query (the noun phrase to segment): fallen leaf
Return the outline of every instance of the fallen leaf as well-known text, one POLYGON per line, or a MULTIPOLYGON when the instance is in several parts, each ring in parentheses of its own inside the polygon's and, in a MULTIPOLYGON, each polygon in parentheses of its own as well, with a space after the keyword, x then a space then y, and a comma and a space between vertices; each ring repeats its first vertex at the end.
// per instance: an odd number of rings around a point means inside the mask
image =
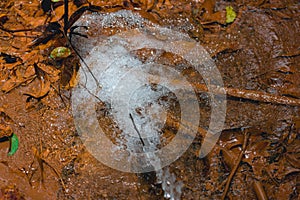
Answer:
POLYGON ((6 137, 10 137, 12 135, 13 131, 11 127, 7 125, 1 124, 0 125, 0 138, 6 137))
POLYGON ((9 80, 5 81, 1 89, 3 92, 7 93, 9 92, 16 87, 22 83, 18 80, 17 79, 15 76, 11 76, 9 80))
POLYGON ((40 80, 40 90, 36 92, 27 92, 23 94, 29 96, 30 96, 37 99, 40 98, 41 98, 47 95, 50 89, 50 81, 43 79, 45 78, 42 78, 38 79, 40 80))
POLYGON ((15 154, 18 149, 19 145, 19 140, 16 134, 13 134, 10 139, 11 143, 10 146, 10 150, 8 154, 8 156, 11 156, 15 154))
POLYGON ((227 6, 226 9, 226 23, 231 23, 235 20, 236 16, 236 14, 232 6, 227 6))
POLYGON ((50 58, 55 59, 59 59, 66 58, 71 55, 71 50, 69 48, 65 47, 56 47, 56 48, 52 50, 50 54, 50 58))

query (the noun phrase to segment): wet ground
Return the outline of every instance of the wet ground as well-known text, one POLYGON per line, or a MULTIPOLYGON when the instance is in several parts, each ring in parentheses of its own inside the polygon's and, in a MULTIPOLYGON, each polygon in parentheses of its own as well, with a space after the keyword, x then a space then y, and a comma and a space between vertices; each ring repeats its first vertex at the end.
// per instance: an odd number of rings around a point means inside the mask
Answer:
MULTIPOLYGON (((157 181, 155 172, 137 174, 121 172, 107 167, 92 156, 83 144, 74 125, 71 104, 72 89, 76 84, 76 75, 79 65, 79 59, 74 51, 68 58, 54 59, 48 57, 55 47, 68 45, 62 34, 64 7, 62 2, 52 3, 45 1, 42 7, 38 0, 30 0, 19 1, 5 0, 0 2, 0 131, 0 199, 167 199, 171 187, 182 181, 180 195, 174 195, 175 198, 190 199, 300 199, 300 193, 300 109, 300 34, 300 3, 290 0, 280 1, 174 1, 170 0, 160 1, 90 1, 92 5, 101 6, 101 13, 114 12, 124 9, 131 10, 154 23, 187 34, 194 40, 199 42, 209 52, 222 76, 227 94, 227 108, 225 125, 219 140, 210 154, 204 158, 199 159, 199 150, 209 124, 210 110, 209 98, 200 76, 188 70, 185 71, 198 96, 201 117, 197 135, 189 149, 177 160, 163 170, 165 177, 177 177, 166 186, 157 181), (19 139, 19 148, 13 156, 6 155, 10 149, 10 139, 13 132, 19 139), (232 6, 237 15, 232 23, 226 23, 226 6, 232 6), (61 25, 60 31, 54 27, 58 20, 61 25), (10 31, 23 29, 31 29, 31 31, 10 31), (53 22, 51 27, 47 26, 47 22, 53 22)), ((158 63, 173 66, 177 69, 188 64, 185 60, 169 52, 162 52, 153 60, 158 63)), ((152 50, 142 49, 131 53, 138 59, 145 62, 150 56, 152 50)), ((164 126, 165 137, 173 137, 176 133, 177 121, 164 126)), ((98 111, 99 121, 108 126, 112 119, 105 114, 106 107, 98 111)), ((84 1, 69 1, 69 14, 74 13, 79 7, 86 5, 84 1)), ((114 34, 115 29, 102 35, 114 34)))

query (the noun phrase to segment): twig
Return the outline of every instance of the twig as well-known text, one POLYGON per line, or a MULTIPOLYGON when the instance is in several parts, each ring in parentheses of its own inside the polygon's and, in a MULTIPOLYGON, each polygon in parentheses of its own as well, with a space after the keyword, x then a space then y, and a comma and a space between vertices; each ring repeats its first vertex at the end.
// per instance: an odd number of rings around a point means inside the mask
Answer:
POLYGON ((68 7, 68 0, 64 0, 64 18, 63 16, 64 22, 64 34, 67 35, 68 28, 69 24, 68 7))
POLYGON ((249 134, 248 133, 247 131, 245 134, 244 132, 244 140, 243 144, 242 149, 238 157, 236 164, 232 170, 227 180, 227 182, 221 199, 224 200, 228 192, 232 179, 236 172, 239 166, 245 151, 248 139, 249 134))
MULTIPOLYGON (((268 103, 279 104, 295 106, 300 106, 300 99, 293 98, 289 97, 275 95, 266 93, 261 91, 247 90, 240 89, 234 88, 226 88, 228 87, 221 88, 213 87, 212 85, 213 88, 211 92, 215 94, 221 94, 225 93, 220 90, 224 89, 226 92, 226 94, 232 97, 240 98, 245 99, 262 102, 268 103)), ((196 89, 200 90, 201 91, 208 92, 207 86, 204 84, 195 83, 194 85, 196 89)))
POLYGON ((257 101, 265 102, 268 103, 279 104, 295 106, 300 106, 300 99, 293 98, 284 96, 280 96, 266 93, 259 91, 248 90, 244 90, 232 88, 225 88, 226 91, 228 95, 235 97, 252 100, 257 101))
POLYGON ((137 132, 141 142, 144 147, 145 145, 145 144, 142 138, 140 133, 137 128, 133 118, 130 112, 129 116, 133 124, 135 131, 137 132))
POLYGON ((41 169, 41 174, 42 184, 44 184, 44 168, 43 164, 45 164, 53 170, 53 171, 59 179, 61 183, 64 190, 65 191, 66 191, 66 187, 61 175, 59 173, 54 167, 50 165, 51 164, 47 162, 43 156, 41 156, 42 152, 42 145, 40 150, 38 150, 34 148, 34 155, 36 158, 39 164, 39 166, 41 169))
POLYGON ((258 199, 259 200, 266 200, 268 199, 263 187, 260 181, 256 180, 254 180, 253 184, 254 190, 258 199))
MULTIPOLYGON (((300 106, 300 99, 285 96, 281 96, 267 93, 260 91, 250 90, 240 89, 234 88, 222 87, 215 85, 210 85, 210 92, 206 84, 196 83, 192 83, 192 85, 196 90, 198 92, 202 92, 211 93, 217 95, 224 95, 226 92, 226 95, 237 98, 246 99, 254 101, 276 104, 295 106, 300 106)), ((184 83, 180 80, 175 80, 169 84, 178 85, 182 85, 186 84, 184 83)))
POLYGON ((52 166, 45 160, 43 158, 43 162, 52 169, 57 176, 60 180, 61 183, 64 190, 65 191, 66 191, 66 187, 64 182, 61 176, 56 169, 52 166))

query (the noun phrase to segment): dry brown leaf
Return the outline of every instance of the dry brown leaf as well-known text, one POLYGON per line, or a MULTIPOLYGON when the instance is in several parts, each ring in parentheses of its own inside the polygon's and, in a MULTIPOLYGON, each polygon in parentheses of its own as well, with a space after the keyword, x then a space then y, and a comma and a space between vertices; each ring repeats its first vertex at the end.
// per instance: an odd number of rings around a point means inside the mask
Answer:
POLYGON ((60 70, 57 69, 52 66, 46 65, 42 63, 38 63, 37 65, 39 69, 40 69, 48 75, 47 78, 51 83, 53 83, 57 81, 60 77, 59 78, 60 70))
POLYGON ((15 71, 15 75, 11 74, 8 76, 10 77, 7 81, 6 80, 2 86, 1 90, 6 93, 10 92, 13 89, 24 83, 27 84, 33 80, 36 76, 35 74, 29 77, 27 77, 25 78, 23 74, 20 70, 21 69, 16 69, 15 71))
POLYGON ((22 83, 22 82, 15 77, 16 76, 11 76, 9 80, 5 81, 1 89, 2 91, 6 93, 10 91, 22 83))
POLYGON ((5 108, 0 107, 0 113, 1 121, 5 121, 4 122, 9 124, 13 124, 14 122, 11 117, 7 114, 6 113, 4 109, 5 108))
POLYGON ((73 73, 68 85, 64 88, 67 89, 69 89, 75 87, 77 85, 78 81, 77 77, 77 73, 74 69, 73 72, 73 73))
POLYGON ((5 68, 11 70, 18 66, 22 64, 20 61, 18 61, 14 63, 7 63, 5 64, 5 68))
POLYGON ((0 138, 5 137, 10 137, 12 135, 13 131, 11 127, 7 125, 3 124, 0 124, 0 138))
POLYGON ((35 75, 35 73, 36 73, 33 65, 31 65, 27 67, 25 71, 23 76, 24 76, 25 79, 35 75))
POLYGON ((39 51, 37 50, 33 50, 28 53, 24 53, 23 55, 20 55, 20 57, 22 60, 24 64, 28 65, 32 65, 36 62, 37 62, 38 57, 39 59, 38 53, 39 55, 39 51))
POLYGON ((33 17, 29 16, 22 11, 18 9, 15 7, 13 7, 15 12, 20 16, 21 16, 23 20, 24 20, 26 25, 31 25, 31 27, 35 27, 44 23, 47 16, 46 15, 38 17, 33 17))
POLYGON ((300 169, 300 140, 294 140, 294 142, 293 143, 288 145, 287 148, 286 159, 293 167, 300 169))
POLYGON ((50 81, 46 80, 42 78, 38 80, 40 80, 40 90, 39 90, 35 92, 27 92, 23 94, 29 96, 30 96, 37 99, 40 98, 41 98, 48 94, 48 93, 50 89, 50 85, 51 87, 50 81))
POLYGON ((64 6, 60 6, 56 8, 53 13, 52 17, 51 22, 56 22, 60 20, 60 18, 61 20, 64 14, 64 6))

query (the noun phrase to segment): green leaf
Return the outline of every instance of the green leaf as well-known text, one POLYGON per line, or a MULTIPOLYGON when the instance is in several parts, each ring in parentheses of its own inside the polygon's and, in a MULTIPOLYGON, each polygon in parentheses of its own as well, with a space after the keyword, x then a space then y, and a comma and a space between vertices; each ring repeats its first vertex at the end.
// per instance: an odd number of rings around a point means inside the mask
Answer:
POLYGON ((57 2, 60 2, 62 0, 50 0, 55 3, 57 2))
POLYGON ((10 156, 14 155, 18 149, 19 144, 19 140, 16 134, 13 134, 10 139, 11 144, 10 145, 10 150, 8 154, 10 156))
POLYGON ((227 6, 226 9, 226 23, 231 23, 235 20, 236 16, 236 12, 234 10, 232 6, 227 6))
POLYGON ((50 54, 50 58, 54 59, 65 58, 66 58, 71 55, 71 50, 69 48, 65 47, 58 47, 54 49, 53 49, 50 54))

